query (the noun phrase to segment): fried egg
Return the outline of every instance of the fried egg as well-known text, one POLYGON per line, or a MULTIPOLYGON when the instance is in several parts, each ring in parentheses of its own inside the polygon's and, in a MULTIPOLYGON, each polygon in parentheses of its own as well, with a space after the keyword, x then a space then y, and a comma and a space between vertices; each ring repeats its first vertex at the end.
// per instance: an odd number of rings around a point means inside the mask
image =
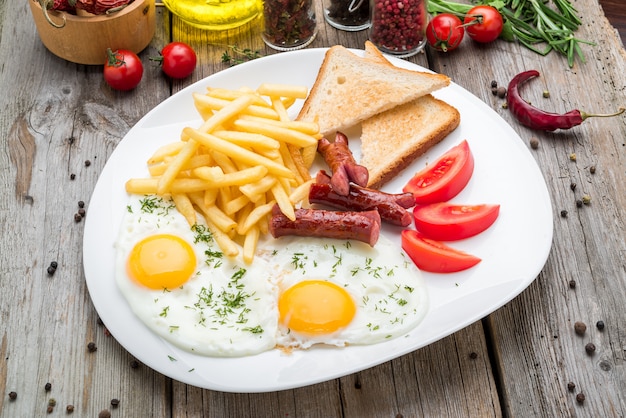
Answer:
POLYGON ((155 196, 131 196, 116 244, 116 279, 118 287, 137 317, 149 328, 164 339, 185 350, 202 355, 235 357, 256 354, 275 347, 277 331, 277 292, 271 281, 265 280, 266 272, 262 262, 246 265, 242 260, 225 258, 206 227, 201 224, 190 227, 187 221, 175 208, 172 202, 155 196))
POLYGON ((241 257, 231 258, 224 257, 199 215, 199 223, 192 228, 170 200, 154 196, 131 196, 116 244, 116 279, 118 287, 134 313, 148 328, 167 341, 189 352, 205 356, 238 357, 257 354, 274 348, 307 349, 317 345, 337 346, 375 344, 407 334, 419 324, 428 310, 428 298, 420 273, 398 244, 381 235, 375 247, 356 241, 302 237, 261 238, 257 255, 251 264, 244 263, 241 257))
POLYGON ((399 245, 382 235, 374 248, 362 242, 318 238, 284 237, 267 243, 261 257, 265 260, 279 290, 278 303, 279 318, 277 342, 279 346, 305 349, 317 344, 340 346, 373 344, 389 340, 406 334, 417 326, 428 310, 428 298, 420 272, 404 254, 399 245))

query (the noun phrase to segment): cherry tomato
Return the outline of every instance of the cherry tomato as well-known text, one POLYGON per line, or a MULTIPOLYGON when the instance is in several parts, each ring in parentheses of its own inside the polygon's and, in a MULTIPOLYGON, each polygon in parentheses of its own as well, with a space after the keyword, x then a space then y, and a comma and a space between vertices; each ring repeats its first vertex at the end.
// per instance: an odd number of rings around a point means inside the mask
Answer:
POLYGON ((503 29, 503 18, 499 11, 494 7, 487 5, 478 5, 469 10, 464 19, 467 34, 474 40, 481 43, 486 43, 491 42, 498 38, 503 29))
POLYGON ((165 74, 171 78, 180 79, 185 78, 193 72, 196 66, 197 58, 194 50, 188 45, 182 42, 172 42, 164 47, 161 52, 161 56, 158 60, 162 62, 162 69, 165 74))
POLYGON ((401 239, 402 247, 419 269, 430 272, 439 273, 450 273, 465 270, 479 263, 481 259, 470 254, 455 249, 439 241, 433 240, 414 230, 403 230, 401 234, 401 239))
POLYGON ((140 83, 143 73, 143 64, 137 55, 131 51, 122 49, 115 51, 107 49, 107 60, 104 66, 104 80, 114 89, 124 91, 133 89, 140 83))
POLYGON ((495 221, 499 214, 500 205, 493 204, 466 205, 443 202, 428 205, 416 206, 413 211, 415 227, 426 236, 434 240, 451 241, 464 239, 479 234, 491 226, 495 221))
POLYGON ((414 195, 417 204, 427 204, 447 201, 458 194, 468 183, 472 175, 474 167, 474 160, 466 139, 459 144, 449 150, 435 162, 430 164, 412 177, 402 190, 405 192, 410 192, 414 195))
POLYGON ((430 46, 437 50, 445 52, 455 50, 463 39, 465 32, 462 21, 455 15, 448 13, 443 13, 435 16, 429 21, 426 30, 426 37, 430 46))

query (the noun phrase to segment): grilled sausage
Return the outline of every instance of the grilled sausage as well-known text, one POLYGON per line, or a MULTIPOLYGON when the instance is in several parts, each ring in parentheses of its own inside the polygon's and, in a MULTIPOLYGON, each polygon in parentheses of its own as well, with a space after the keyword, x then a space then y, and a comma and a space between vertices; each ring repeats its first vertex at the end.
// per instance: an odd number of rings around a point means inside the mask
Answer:
POLYGON ((295 209, 296 219, 292 221, 284 215, 276 204, 272 211, 272 215, 269 225, 269 230, 274 238, 291 235, 310 237, 317 237, 358 240, 374 246, 379 237, 381 219, 379 213, 375 210, 359 212, 353 211, 334 211, 318 209, 295 209))
MULTIPOLYGON (((372 196, 373 199, 380 200, 385 200, 387 199, 396 203, 406 209, 414 207, 416 203, 413 194, 409 192, 397 193, 393 194, 370 188, 358 186, 353 184, 350 189, 357 189, 372 196)), ((323 184, 331 184, 330 180, 331 178, 324 170, 320 170, 316 176, 316 183, 323 184)))
POLYGON ((341 195, 335 191, 330 184, 313 183, 309 192, 309 202, 314 203, 327 205, 338 209, 358 211, 363 211, 375 209, 378 211, 382 220, 394 225, 407 226, 411 224, 412 220, 411 214, 403 207, 397 203, 395 195, 389 194, 371 189, 363 188, 358 186, 350 185, 349 191, 346 196, 341 195))
POLYGON ((347 136, 337 131, 335 139, 332 143, 325 138, 318 140, 318 152, 322 155, 332 172, 331 182, 335 190, 342 195, 346 195, 349 190, 349 183, 352 182, 363 187, 367 186, 369 175, 367 168, 357 164, 349 148, 347 136))

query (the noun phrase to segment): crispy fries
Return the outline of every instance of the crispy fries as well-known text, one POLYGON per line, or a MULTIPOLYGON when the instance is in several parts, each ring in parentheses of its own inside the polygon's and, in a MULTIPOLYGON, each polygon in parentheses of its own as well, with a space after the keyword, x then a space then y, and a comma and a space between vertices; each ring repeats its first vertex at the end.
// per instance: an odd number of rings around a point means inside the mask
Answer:
POLYGON ((246 88, 235 90, 220 88, 208 88, 206 94, 192 93, 192 100, 203 122, 198 127, 187 127, 182 130, 179 140, 159 147, 147 161, 149 177, 128 179, 125 191, 135 194, 154 194, 171 197, 178 210, 192 226, 199 221, 195 215, 201 214, 223 253, 230 258, 241 253, 246 264, 252 262, 261 234, 268 233, 268 220, 273 206, 277 205, 288 218, 295 219, 295 206, 308 205, 308 191, 312 181, 309 172, 320 135, 318 124, 294 121, 289 118, 287 110, 297 99, 305 99, 309 90, 303 86, 275 84, 263 84, 256 91, 246 88))

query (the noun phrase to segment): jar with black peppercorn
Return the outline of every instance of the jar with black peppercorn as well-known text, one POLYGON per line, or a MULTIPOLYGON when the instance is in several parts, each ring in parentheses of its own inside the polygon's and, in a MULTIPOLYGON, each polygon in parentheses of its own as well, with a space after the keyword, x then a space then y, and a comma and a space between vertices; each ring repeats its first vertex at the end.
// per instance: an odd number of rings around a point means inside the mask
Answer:
POLYGON ((317 32, 315 9, 313 0, 264 0, 264 27, 262 38, 267 45, 272 48, 281 51, 288 51, 300 49, 306 47, 315 39, 317 32))
POLYGON ((348 31, 358 31, 367 29, 370 25, 370 0, 325 0, 324 16, 326 21, 332 26, 338 29, 348 31))
POLYGON ((426 44, 425 33, 428 21, 427 0, 371 0, 370 12, 371 16, 371 23, 369 37, 370 41, 374 44, 383 52, 402 58, 413 56, 422 50, 426 44))

